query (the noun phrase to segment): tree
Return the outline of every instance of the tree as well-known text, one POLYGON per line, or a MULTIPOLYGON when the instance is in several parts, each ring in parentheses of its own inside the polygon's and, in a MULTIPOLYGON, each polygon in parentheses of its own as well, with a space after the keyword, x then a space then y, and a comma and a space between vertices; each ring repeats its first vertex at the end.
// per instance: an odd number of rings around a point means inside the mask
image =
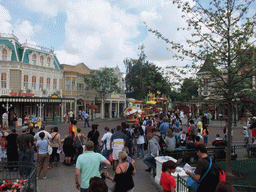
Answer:
MULTIPOLYGON (((209 69, 210 73, 207 73, 208 85, 216 91, 215 94, 223 97, 222 103, 226 104, 228 109, 228 139, 231 138, 231 132, 233 109, 236 99, 244 97, 251 99, 247 96, 251 91, 246 91, 246 86, 244 82, 248 82, 255 72, 255 51, 254 44, 256 20, 256 15, 250 16, 249 7, 255 0, 246 0, 242 1, 234 0, 227 0, 223 1, 215 0, 211 1, 208 8, 206 8, 201 4, 199 0, 196 0, 191 4, 182 0, 172 0, 182 12, 187 24, 187 28, 178 28, 179 31, 181 29, 191 31, 191 38, 186 39, 187 46, 170 40, 164 37, 159 31, 150 29, 156 36, 172 46, 173 49, 175 49, 183 55, 175 55, 180 59, 184 59, 184 57, 188 57, 192 58, 194 62, 203 61, 207 61, 206 67, 209 69)), ((231 140, 229 139, 227 149, 226 169, 227 173, 231 173, 231 140)))
POLYGON ((163 75, 161 72, 161 68, 147 61, 146 60, 146 56, 144 52, 144 45, 139 48, 141 52, 138 59, 131 59, 131 58, 124 60, 124 63, 126 67, 126 89, 127 97, 135 98, 136 99, 140 100, 145 98, 149 92, 154 93, 156 94, 158 90, 159 91, 163 94, 168 94, 170 91, 170 84, 167 79, 168 78, 163 77, 163 75))
POLYGON ((115 76, 113 68, 109 68, 105 67, 100 70, 92 70, 91 73, 91 77, 89 78, 85 78, 85 83, 87 83, 88 87, 95 90, 100 96, 101 100, 102 98, 101 113, 103 119, 104 110, 104 106, 107 95, 112 93, 115 92, 120 92, 120 91, 117 84, 119 81, 117 77, 115 76))
POLYGON ((199 84, 198 83, 195 79, 189 78, 185 78, 181 86, 181 98, 183 98, 183 100, 187 100, 192 99, 192 96, 197 97, 198 95, 198 88, 199 84))

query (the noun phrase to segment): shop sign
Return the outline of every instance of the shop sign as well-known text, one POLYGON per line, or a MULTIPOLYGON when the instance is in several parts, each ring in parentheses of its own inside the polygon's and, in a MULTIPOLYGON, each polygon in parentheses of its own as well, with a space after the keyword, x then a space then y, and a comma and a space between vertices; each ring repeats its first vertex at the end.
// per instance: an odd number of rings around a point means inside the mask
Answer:
POLYGON ((28 97, 34 97, 34 93, 22 93, 14 92, 10 92, 10 96, 15 96, 28 97))

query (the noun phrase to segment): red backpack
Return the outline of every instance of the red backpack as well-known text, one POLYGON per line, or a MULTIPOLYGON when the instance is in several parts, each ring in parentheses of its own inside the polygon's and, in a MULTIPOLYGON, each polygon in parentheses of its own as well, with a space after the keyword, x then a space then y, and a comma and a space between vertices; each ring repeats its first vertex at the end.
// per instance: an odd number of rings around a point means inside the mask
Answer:
POLYGON ((226 182, 226 175, 224 170, 220 170, 219 173, 219 183, 222 182, 226 182))

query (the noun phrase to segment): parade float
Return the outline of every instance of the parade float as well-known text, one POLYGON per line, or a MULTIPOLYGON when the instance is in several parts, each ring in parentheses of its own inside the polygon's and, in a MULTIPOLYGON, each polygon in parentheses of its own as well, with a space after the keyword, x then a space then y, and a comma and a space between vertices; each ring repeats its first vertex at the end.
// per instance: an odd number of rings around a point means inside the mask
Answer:
POLYGON ((128 103, 129 103, 128 107, 126 108, 124 114, 127 122, 128 121, 134 121, 136 117, 141 118, 147 117, 158 116, 161 110, 162 112, 165 108, 165 103, 167 102, 167 98, 166 96, 162 97, 159 97, 160 93, 159 91, 157 97, 155 97, 155 94, 149 93, 146 98, 145 101, 140 101, 133 99, 128 99, 128 103))

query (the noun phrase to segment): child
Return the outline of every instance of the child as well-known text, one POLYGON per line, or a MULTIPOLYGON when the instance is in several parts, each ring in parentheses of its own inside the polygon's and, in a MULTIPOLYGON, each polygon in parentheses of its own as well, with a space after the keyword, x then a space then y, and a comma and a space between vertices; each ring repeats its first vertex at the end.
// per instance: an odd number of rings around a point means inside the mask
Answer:
POLYGON ((162 172, 160 182, 160 186, 161 184, 163 188, 163 192, 175 192, 176 190, 175 191, 176 186, 176 182, 174 178, 174 177, 170 174, 175 172, 177 166, 176 163, 170 160, 165 162, 162 165, 162 172))
POLYGON ((7 142, 6 139, 7 135, 8 137, 8 132, 4 132, 1 138, 0 139, 1 151, 1 155, 0 153, 1 160, 2 162, 6 162, 7 160, 7 155, 6 151, 7 153, 6 146, 7 142))
POLYGON ((201 132, 201 130, 199 129, 197 129, 197 135, 195 135, 200 137, 200 139, 203 139, 201 132))
POLYGON ((180 136, 180 141, 182 146, 185 146, 186 142, 186 135, 185 131, 182 131, 182 134, 180 136))
POLYGON ((248 145, 249 141, 249 136, 248 131, 246 126, 243 126, 243 132, 241 132, 244 136, 244 144, 247 145, 248 145))

